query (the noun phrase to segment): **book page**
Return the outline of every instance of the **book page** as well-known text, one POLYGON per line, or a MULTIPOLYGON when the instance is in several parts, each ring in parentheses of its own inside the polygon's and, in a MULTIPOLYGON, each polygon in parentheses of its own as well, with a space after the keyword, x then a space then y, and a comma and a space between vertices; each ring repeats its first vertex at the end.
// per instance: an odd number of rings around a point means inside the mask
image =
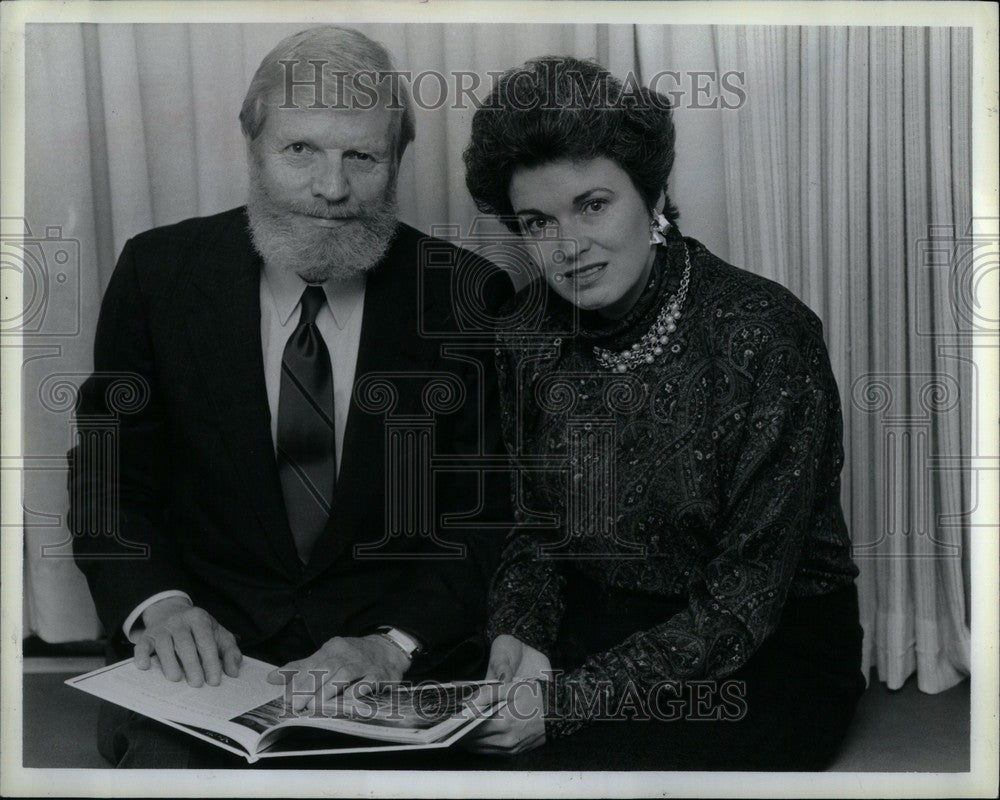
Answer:
POLYGON ((156 663, 148 670, 141 670, 129 659, 66 681, 68 685, 155 719, 172 721, 220 732, 243 744, 249 752, 254 752, 259 732, 245 726, 232 724, 229 720, 283 696, 283 687, 267 683, 267 676, 274 666, 244 656, 238 677, 223 676, 219 686, 190 687, 185 681, 172 682, 164 676, 156 663))
POLYGON ((289 720, 279 697, 231 721, 256 729, 263 734, 259 749, 266 750, 282 731, 294 727, 323 729, 364 738, 405 743, 427 744, 440 741, 475 719, 489 717, 500 702, 496 681, 474 681, 446 684, 387 684, 374 693, 362 696, 349 692, 326 701, 319 711, 304 712, 289 720))
POLYGON ((257 758, 269 758, 286 756, 335 755, 372 752, 378 751, 383 752, 420 749, 448 748, 506 705, 506 700, 500 702, 465 720, 445 738, 428 743, 406 744, 372 741, 344 734, 336 746, 332 746, 328 738, 331 734, 326 731, 326 737, 321 737, 318 731, 312 731, 310 735, 297 732, 288 738, 280 739, 269 745, 270 737, 265 736, 261 742, 261 752, 257 753, 257 758))
MULTIPOLYGON (((324 702, 319 709, 293 713, 284 705, 283 687, 266 682, 272 666, 245 656, 238 678, 223 676, 219 686, 190 687, 185 681, 169 682, 155 663, 149 670, 138 670, 132 658, 66 681, 68 685, 175 727, 203 729, 221 735, 224 739, 240 745, 252 756, 272 746, 278 737, 291 728, 333 731, 367 739, 413 744, 429 744, 442 741, 474 719, 487 717, 497 706, 496 682, 479 681, 448 684, 387 684, 371 695, 360 695, 351 691, 324 702)), ((198 735, 219 744, 219 739, 198 735)))

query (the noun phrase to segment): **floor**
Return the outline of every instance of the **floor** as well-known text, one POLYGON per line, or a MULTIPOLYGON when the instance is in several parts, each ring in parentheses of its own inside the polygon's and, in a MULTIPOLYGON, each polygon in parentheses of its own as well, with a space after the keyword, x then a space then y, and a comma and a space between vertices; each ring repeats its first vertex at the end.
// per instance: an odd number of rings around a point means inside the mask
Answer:
POLYGON ((949 690, 936 695, 924 694, 917 689, 915 680, 911 679, 898 691, 889 691, 882 682, 873 681, 860 702, 852 728, 831 771, 848 772, 965 772, 970 771, 970 686, 968 680, 949 690))
MULTIPOLYGON (((922 694, 911 679, 900 691, 889 691, 881 683, 873 682, 861 701, 852 731, 831 770, 845 772, 965 772, 969 770, 969 724, 970 698, 968 681, 946 692, 936 695, 922 694)), ((63 680, 99 666, 102 662, 90 658, 68 659, 29 659, 25 660, 24 693, 23 766, 28 767, 107 767, 93 744, 98 701, 91 696, 64 685, 63 680)))

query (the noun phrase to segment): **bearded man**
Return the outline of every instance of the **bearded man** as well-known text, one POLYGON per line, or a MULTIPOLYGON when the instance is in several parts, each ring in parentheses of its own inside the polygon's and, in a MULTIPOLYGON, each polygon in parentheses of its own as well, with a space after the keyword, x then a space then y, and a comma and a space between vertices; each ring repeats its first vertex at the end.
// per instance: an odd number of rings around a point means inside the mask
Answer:
MULTIPOLYGON (((330 697, 353 681, 481 677, 485 652, 480 639, 487 587, 509 511, 497 422, 491 348, 469 332, 468 319, 487 319, 512 290, 507 276, 487 262, 398 222, 395 195, 400 160, 415 131, 410 99, 384 48, 350 28, 320 27, 288 37, 264 58, 251 83, 240 116, 248 153, 250 189, 247 207, 148 231, 126 243, 103 301, 95 343, 95 372, 79 390, 78 419, 111 421, 118 466, 104 460, 95 437, 82 437, 70 455, 71 512, 76 554, 109 637, 109 659, 134 656, 138 665, 197 687, 238 675, 243 653, 286 667, 296 707, 330 697), (133 385, 135 403, 117 405, 115 385, 133 385), (119 550, 108 554, 109 529, 119 550)), ((215 750, 138 715, 106 705, 99 724, 99 748, 113 764, 134 767, 210 766, 215 750)))

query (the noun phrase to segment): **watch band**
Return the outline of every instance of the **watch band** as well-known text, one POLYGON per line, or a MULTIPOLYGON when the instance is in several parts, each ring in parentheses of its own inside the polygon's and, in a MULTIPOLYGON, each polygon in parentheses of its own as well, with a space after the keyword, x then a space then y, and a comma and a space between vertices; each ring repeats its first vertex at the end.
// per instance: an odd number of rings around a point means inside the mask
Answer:
POLYGON ((383 626, 377 629, 377 633, 385 637, 404 653, 408 659, 412 660, 413 656, 421 651, 419 644, 413 638, 399 630, 390 626, 383 626))

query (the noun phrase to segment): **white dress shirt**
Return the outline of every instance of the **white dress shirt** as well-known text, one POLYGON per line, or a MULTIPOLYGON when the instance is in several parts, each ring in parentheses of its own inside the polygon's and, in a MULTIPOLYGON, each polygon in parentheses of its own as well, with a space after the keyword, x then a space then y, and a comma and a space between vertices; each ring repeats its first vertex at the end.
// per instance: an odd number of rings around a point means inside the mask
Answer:
MULTIPOLYGON (((343 442, 353 385, 360 338, 366 280, 362 275, 338 282, 328 281, 322 285, 328 302, 317 314, 316 324, 330 354, 334 389, 336 452, 336 465, 339 474, 343 442)), ((282 357, 288 340, 298 324, 302 294, 308 285, 293 272, 264 268, 260 291, 261 315, 261 334, 264 370, 271 420, 272 441, 276 444, 282 357)))
MULTIPOLYGON (((335 410, 336 466, 339 475, 344 437, 352 392, 362 325, 365 285, 365 275, 358 275, 347 279, 327 281, 322 285, 328 302, 317 314, 316 325, 329 351, 333 378, 335 410)), ((265 382, 270 413, 272 441, 276 449, 279 398, 283 352, 289 338, 297 326, 300 315, 301 297, 308 284, 292 272, 265 266, 260 282, 261 338, 265 382)), ((187 594, 179 590, 168 590, 148 598, 133 610, 122 626, 128 640, 135 642, 142 631, 141 614, 152 604, 168 597, 177 596, 192 601, 187 594)))

